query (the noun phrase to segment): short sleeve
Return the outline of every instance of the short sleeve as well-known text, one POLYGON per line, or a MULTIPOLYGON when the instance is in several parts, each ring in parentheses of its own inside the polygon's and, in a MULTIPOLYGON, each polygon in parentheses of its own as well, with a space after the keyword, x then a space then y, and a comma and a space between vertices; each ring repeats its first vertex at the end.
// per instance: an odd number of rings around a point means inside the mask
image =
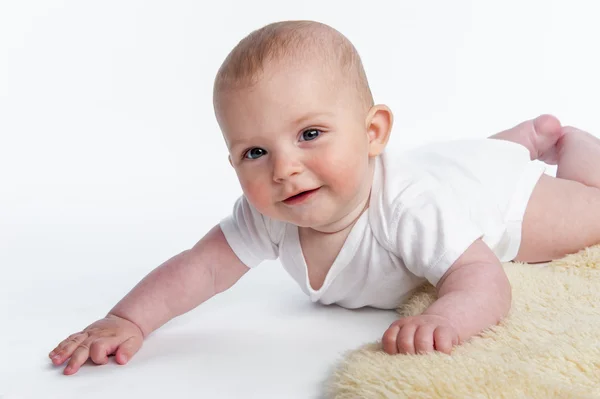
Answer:
POLYGON ((278 258, 279 252, 279 231, 283 231, 283 226, 279 226, 282 222, 274 221, 266 217, 257 211, 247 200, 245 196, 241 196, 234 205, 232 214, 220 221, 219 225, 228 243, 235 254, 244 264, 250 268, 257 267, 263 260, 273 260, 278 258))
POLYGON ((468 209, 458 201, 452 192, 442 187, 433 187, 422 192, 411 199, 409 203, 398 202, 394 210, 389 244, 393 247, 393 252, 400 257, 408 270, 417 276, 426 278, 431 284, 436 285, 444 274, 472 243, 483 236, 481 229, 470 219, 468 209))

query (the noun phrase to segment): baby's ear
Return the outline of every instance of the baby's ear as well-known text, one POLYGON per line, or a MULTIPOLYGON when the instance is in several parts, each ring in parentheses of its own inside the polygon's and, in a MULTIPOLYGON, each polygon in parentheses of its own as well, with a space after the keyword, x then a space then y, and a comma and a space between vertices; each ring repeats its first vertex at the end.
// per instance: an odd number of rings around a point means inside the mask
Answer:
POLYGON ((232 160, 231 159, 231 155, 228 155, 228 160, 231 166, 233 167, 232 160))
POLYGON ((374 157, 382 153, 389 139, 393 123, 393 115, 391 110, 385 105, 380 104, 372 107, 368 113, 365 122, 369 143, 369 156, 374 157))

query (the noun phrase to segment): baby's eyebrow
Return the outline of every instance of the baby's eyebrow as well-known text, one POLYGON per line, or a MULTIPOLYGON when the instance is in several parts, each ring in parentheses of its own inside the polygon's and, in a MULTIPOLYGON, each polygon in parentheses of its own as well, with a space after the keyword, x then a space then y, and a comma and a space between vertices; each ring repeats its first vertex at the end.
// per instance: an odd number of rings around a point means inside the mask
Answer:
POLYGON ((300 117, 293 120, 291 124, 294 126, 297 126, 306 123, 307 121, 321 117, 329 117, 333 116, 333 112, 309 112, 300 117))
POLYGON ((230 150, 234 150, 237 147, 242 145, 247 141, 245 140, 234 140, 230 142, 229 145, 230 150))

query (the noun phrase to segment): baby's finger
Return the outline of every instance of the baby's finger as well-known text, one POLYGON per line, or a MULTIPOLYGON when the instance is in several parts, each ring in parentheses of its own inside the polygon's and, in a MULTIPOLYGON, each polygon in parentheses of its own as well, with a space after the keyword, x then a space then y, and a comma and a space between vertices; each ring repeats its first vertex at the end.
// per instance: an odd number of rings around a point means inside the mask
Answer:
POLYGON ((458 345, 458 339, 451 328, 440 326, 435 329, 433 336, 434 342, 435 350, 448 354, 450 353, 454 345, 458 345))
POLYGON ((120 340, 117 336, 112 338, 101 338, 97 339, 91 344, 89 354, 90 359, 95 363, 99 365, 103 365, 108 363, 108 355, 112 354, 115 350, 120 340))
POLYGON ((71 355, 76 348, 83 342, 88 338, 88 334, 83 332, 82 332, 71 335, 60 343, 49 355, 54 365, 58 365, 63 364, 71 355))
POLYGON ((71 334, 71 335, 63 340, 49 353, 49 357, 51 357, 51 358, 56 354, 69 343, 75 340, 83 334, 82 332, 78 332, 78 333, 71 334))
POLYGON ((66 375, 70 375, 76 373, 82 365, 86 362, 89 357, 90 345, 93 342, 90 340, 86 340, 79 345, 73 352, 69 362, 63 373, 66 375))
POLYGON ((143 338, 135 336, 132 336, 120 345, 117 350, 115 355, 117 363, 123 365, 127 363, 138 351, 142 345, 143 341, 143 338))
POLYGON ((393 326, 397 326, 401 328, 406 324, 418 324, 417 319, 417 318, 413 316, 410 316, 406 317, 402 317, 392 323, 390 327, 393 326))
POLYGON ((385 332, 382 338, 382 345, 385 352, 389 354, 397 354, 398 352, 396 341, 397 340, 397 336, 400 330, 399 326, 392 324, 385 332))
POLYGON ((399 353, 411 354, 415 354, 415 344, 414 346, 415 333, 418 327, 417 325, 411 324, 405 324, 400 330, 397 337, 397 347, 399 353))
POLYGON ((434 349, 434 332, 437 326, 426 324, 418 327, 415 333, 414 338, 414 345, 416 353, 423 353, 432 352, 434 349))

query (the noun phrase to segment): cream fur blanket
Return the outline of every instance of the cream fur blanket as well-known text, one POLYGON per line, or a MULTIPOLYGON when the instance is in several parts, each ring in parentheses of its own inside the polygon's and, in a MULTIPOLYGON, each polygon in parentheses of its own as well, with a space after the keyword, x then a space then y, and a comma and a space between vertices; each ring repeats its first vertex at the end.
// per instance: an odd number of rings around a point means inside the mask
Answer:
MULTIPOLYGON (((339 399, 352 398, 536 398, 600 398, 600 246, 595 246, 542 267, 533 265, 508 263, 504 266, 513 287, 513 304, 510 314, 500 325, 486 331, 481 335, 454 349, 451 355, 436 353, 425 355, 401 355, 391 356, 384 353, 379 342, 348 353, 328 380, 327 397, 339 399)), ((399 311, 401 315, 419 314, 434 298, 434 291, 430 286, 418 293, 399 311)))

